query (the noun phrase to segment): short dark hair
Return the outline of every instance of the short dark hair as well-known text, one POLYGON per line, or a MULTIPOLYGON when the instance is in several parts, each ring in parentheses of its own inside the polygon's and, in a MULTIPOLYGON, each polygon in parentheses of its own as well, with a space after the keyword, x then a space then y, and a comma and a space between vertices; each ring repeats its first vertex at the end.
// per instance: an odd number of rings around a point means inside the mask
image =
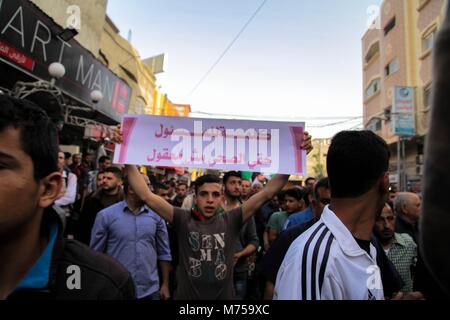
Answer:
POLYGON ((329 181, 328 177, 323 177, 325 178, 322 178, 318 181, 316 183, 314 187, 314 196, 317 200, 319 196, 319 189, 321 188, 330 189, 329 182, 329 181))
POLYGON ((299 188, 297 187, 293 187, 295 188, 291 188, 285 191, 285 197, 289 196, 290 197, 294 198, 298 201, 299 201, 304 198, 305 192, 299 188))
POLYGON ((158 182, 157 181, 154 185, 155 191, 156 193, 160 192, 158 191, 162 189, 165 190, 169 190, 169 186, 166 184, 158 182))
POLYGON ((93 158, 94 154, 95 153, 88 151, 86 152, 85 152, 82 154, 82 158, 85 159, 89 156, 92 156, 93 158))
POLYGON ((125 195, 128 195, 129 188, 130 186, 128 178, 128 176, 123 176, 122 180, 123 184, 123 190, 125 195))
POLYGON ((309 187, 305 187, 301 190, 303 190, 303 198, 307 207, 310 205, 310 200, 309 196, 312 195, 313 195, 313 188, 309 187))
POLYGON ((186 189, 190 188, 189 187, 187 182, 183 181, 182 181, 178 183, 177 186, 178 187, 183 185, 186 186, 186 189))
POLYGON ((20 130, 20 134, 21 146, 26 154, 32 159, 33 165, 33 176, 35 181, 39 181, 50 174, 58 171, 58 133, 56 125, 51 121, 46 112, 35 104, 27 100, 14 98, 0 94, 0 132, 10 127, 20 130))
POLYGON ((112 160, 111 159, 109 156, 101 156, 98 161, 98 163, 103 163, 108 160, 112 160))
POLYGON ((222 179, 223 185, 227 185, 226 184, 231 177, 236 177, 241 179, 242 175, 240 171, 229 171, 225 173, 222 179))
POLYGON ((199 177, 195 182, 195 194, 197 194, 200 187, 207 183, 214 183, 221 184, 221 181, 219 177, 215 175, 209 174, 199 177))
POLYGON ((65 160, 70 159, 72 155, 70 152, 64 152, 65 160))
POLYGON ((284 190, 280 190, 282 191, 279 191, 276 195, 279 201, 283 201, 284 200, 286 191, 284 190))
POLYGON ((104 173, 112 173, 119 179, 123 179, 123 176, 122 172, 119 168, 115 167, 109 167, 104 170, 104 173))
POLYGON ((311 180, 316 180, 316 178, 312 177, 308 177, 305 181, 305 185, 311 180))
POLYGON ((327 160, 327 166, 331 195, 332 198, 353 198, 361 196, 370 190, 389 168, 389 163, 390 153, 387 145, 385 141, 374 133, 365 129, 364 131, 343 131, 334 136, 328 151, 327 160), (355 179, 350 179, 349 173, 355 173, 355 179))

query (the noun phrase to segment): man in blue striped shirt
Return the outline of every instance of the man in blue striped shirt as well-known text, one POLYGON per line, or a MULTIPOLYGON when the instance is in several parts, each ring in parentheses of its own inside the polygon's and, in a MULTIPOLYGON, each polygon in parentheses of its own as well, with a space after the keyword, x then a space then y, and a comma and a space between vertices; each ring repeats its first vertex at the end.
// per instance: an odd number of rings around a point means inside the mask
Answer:
POLYGON ((136 289, 136 297, 140 299, 159 300, 160 298, 164 300, 169 299, 169 275, 171 256, 169 245, 169 240, 165 221, 145 204, 129 186, 126 178, 124 184, 125 200, 107 208, 98 213, 92 232, 90 246, 96 250, 107 254, 116 259, 131 273, 136 289), (160 287, 157 261, 162 273, 162 282, 160 287))

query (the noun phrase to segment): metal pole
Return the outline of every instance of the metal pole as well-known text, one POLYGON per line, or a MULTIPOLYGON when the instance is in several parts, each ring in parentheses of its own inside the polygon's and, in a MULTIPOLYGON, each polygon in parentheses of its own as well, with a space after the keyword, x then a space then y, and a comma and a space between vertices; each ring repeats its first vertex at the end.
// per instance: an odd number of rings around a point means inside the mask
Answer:
POLYGON ((400 140, 400 136, 398 137, 397 146, 397 173, 398 179, 397 183, 398 183, 397 187, 398 187, 397 189, 399 192, 402 191, 402 186, 401 167, 401 149, 400 140))
POLYGON ((406 166, 406 152, 405 150, 406 146, 406 141, 404 138, 402 141, 402 179, 403 177, 402 186, 402 190, 403 192, 407 191, 407 185, 406 166))

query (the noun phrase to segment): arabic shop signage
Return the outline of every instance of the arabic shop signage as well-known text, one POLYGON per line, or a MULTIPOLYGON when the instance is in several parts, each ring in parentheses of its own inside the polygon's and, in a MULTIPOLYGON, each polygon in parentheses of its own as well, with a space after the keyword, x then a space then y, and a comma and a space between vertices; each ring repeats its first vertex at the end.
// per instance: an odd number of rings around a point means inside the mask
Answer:
POLYGON ((123 113, 127 113, 131 95, 131 88, 122 80, 115 75, 75 40, 66 42, 57 36, 64 30, 28 0, 0 0, 0 60, 38 79, 49 80, 48 67, 51 63, 56 62, 62 63, 66 70, 65 77, 56 81, 56 86, 69 96, 87 105, 92 106, 90 95, 93 90, 100 90, 104 97, 94 108, 119 122, 123 113))
POLYGON ((416 132, 415 119, 415 99, 414 95, 415 91, 413 87, 396 86, 394 87, 393 102, 393 113, 394 117, 393 126, 393 131, 395 135, 402 136, 414 136, 416 132))

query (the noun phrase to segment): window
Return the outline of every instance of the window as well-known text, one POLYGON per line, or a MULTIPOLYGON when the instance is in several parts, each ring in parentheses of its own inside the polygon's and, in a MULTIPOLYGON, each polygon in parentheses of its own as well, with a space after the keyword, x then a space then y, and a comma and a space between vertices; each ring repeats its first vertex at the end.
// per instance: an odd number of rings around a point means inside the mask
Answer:
POLYGON ((423 101, 425 109, 430 108, 432 103, 432 88, 431 84, 424 88, 424 93, 423 97, 424 101, 423 101))
POLYGON ((392 106, 390 106, 384 109, 384 119, 386 122, 391 121, 392 113, 392 106))
POLYGON ((426 52, 430 51, 433 47, 434 42, 435 40, 437 29, 434 29, 434 30, 425 36, 422 41, 422 52, 426 52))
POLYGON ((135 114, 144 114, 145 112, 145 101, 143 97, 139 97, 136 99, 135 110, 135 114))
POLYGON ((376 79, 372 81, 366 90, 365 95, 365 99, 367 99, 371 97, 380 90, 380 79, 376 79))
POLYGON ((382 123, 380 119, 379 118, 377 122, 376 120, 375 127, 375 131, 380 131, 381 129, 382 123))
POLYGON ((369 122, 367 126, 367 130, 374 132, 380 131, 382 126, 382 122, 380 118, 372 118, 369 122))
POLYGON ((375 42, 377 43, 372 44, 367 53, 365 58, 365 62, 368 63, 380 52, 380 46, 379 42, 375 42))
POLYGON ((394 58, 385 68, 385 76, 388 76, 395 72, 399 69, 399 63, 398 58, 394 58))
POLYGON ((419 0, 419 4, 417 10, 420 11, 431 1, 429 0, 419 0))
POLYGON ((106 56, 102 51, 103 50, 99 50, 99 56, 106 66, 109 66, 109 61, 106 56))
POLYGON ((138 82, 136 78, 133 73, 126 68, 121 65, 119 65, 120 67, 131 80, 137 83, 138 82))
POLYGON ((384 34, 385 36, 395 27, 396 23, 396 17, 393 17, 387 24, 384 29, 384 34))

